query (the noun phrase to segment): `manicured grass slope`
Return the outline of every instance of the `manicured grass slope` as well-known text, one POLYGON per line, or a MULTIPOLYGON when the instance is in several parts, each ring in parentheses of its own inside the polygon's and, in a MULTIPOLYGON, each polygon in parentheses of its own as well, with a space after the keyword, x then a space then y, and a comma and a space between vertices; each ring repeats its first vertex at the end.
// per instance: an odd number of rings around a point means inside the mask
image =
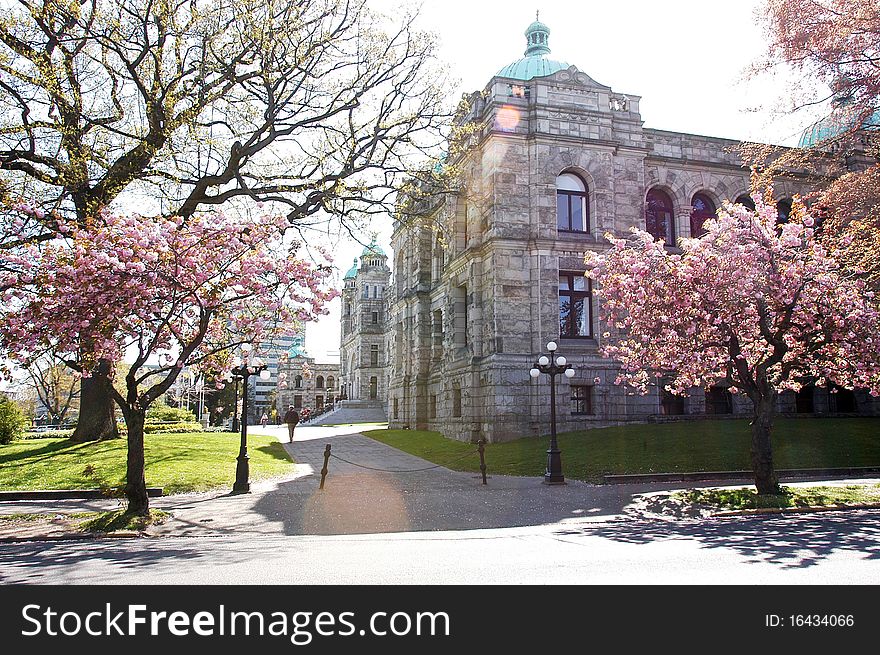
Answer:
MULTIPOLYGON (((70 489, 117 487, 125 483, 126 441, 122 439, 82 444, 75 444, 64 438, 45 438, 14 442, 0 447, 0 490, 70 489)), ((239 435, 232 433, 193 433, 145 435, 146 482, 149 487, 163 487, 165 494, 204 490, 232 485, 235 477, 236 459, 239 448, 239 435)), ((293 463, 281 444, 271 436, 248 435, 251 480, 282 475, 292 471, 293 463)))
MULTIPOLYGON (((750 432, 747 420, 709 420, 659 424, 628 425, 567 433, 558 437, 566 477, 599 482, 605 474, 751 470, 749 455, 750 432)), ((773 432, 774 461, 778 469, 868 466, 880 466, 880 420, 869 418, 837 419, 780 419, 775 420, 773 432)), ((454 462, 469 451, 475 451, 476 446, 443 438, 439 433, 413 430, 376 430, 363 433, 394 447, 457 470, 479 471, 478 455, 454 462)), ((486 459, 489 472, 497 474, 536 476, 544 475, 549 436, 486 445, 486 459)))

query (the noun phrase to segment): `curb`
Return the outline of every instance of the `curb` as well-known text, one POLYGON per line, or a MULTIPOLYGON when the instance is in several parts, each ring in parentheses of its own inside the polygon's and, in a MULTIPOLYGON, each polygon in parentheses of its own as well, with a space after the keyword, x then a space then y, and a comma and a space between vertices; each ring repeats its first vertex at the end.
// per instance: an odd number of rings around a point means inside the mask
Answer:
POLYGON ((760 508, 715 512, 711 514, 711 517, 723 518, 729 517, 774 514, 795 514, 819 512, 874 509, 880 509, 880 503, 861 503, 863 504, 845 505, 819 506, 781 508, 760 508))
MULTIPOLYGON (((658 482, 679 482, 725 480, 753 480, 755 474, 750 471, 711 471, 703 472, 640 474, 612 475, 602 476, 605 484, 643 483, 658 482)), ((777 477, 812 477, 821 476, 842 477, 880 474, 880 467, 849 467, 851 468, 796 469, 780 470, 776 471, 777 477)))
POLYGON ((131 531, 120 531, 109 533, 70 533, 50 535, 36 535, 25 537, 0 537, 0 544, 8 544, 49 541, 53 542, 68 541, 88 541, 102 539, 120 539, 151 538, 150 534, 131 531))
MULTIPOLYGON (((0 502, 27 500, 61 500, 84 499, 113 499, 117 496, 110 495, 99 489, 85 489, 81 490, 31 490, 9 491, 0 491, 0 502)), ((163 496, 163 488, 147 488, 147 493, 148 497, 159 497, 163 496)))

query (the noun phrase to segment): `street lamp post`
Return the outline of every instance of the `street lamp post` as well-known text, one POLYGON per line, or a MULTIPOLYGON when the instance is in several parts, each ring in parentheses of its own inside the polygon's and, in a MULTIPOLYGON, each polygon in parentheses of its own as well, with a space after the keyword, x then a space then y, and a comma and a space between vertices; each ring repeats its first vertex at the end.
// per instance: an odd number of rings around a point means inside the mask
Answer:
POLYGON ((233 376, 235 384, 234 395, 234 414, 232 422, 231 430, 235 432, 239 431, 240 427, 238 419, 238 388, 239 376, 233 376))
MULTIPOLYGON (((248 493, 250 489, 249 478, 249 457, 247 449, 248 406, 247 402, 248 390, 248 380, 251 375, 259 374, 262 379, 269 379, 271 375, 266 364, 258 358, 250 358, 251 347, 247 344, 243 344, 241 349, 244 355, 240 364, 233 367, 230 374, 237 381, 241 378, 243 387, 242 394, 241 430, 240 450, 237 458, 236 477, 233 487, 233 493, 248 493)), ((237 402, 237 385, 236 387, 236 404, 237 402)))
POLYGON ((537 379, 541 373, 550 374, 551 390, 551 439, 550 446, 547 452, 547 464, 544 477, 544 484, 566 484, 562 469, 561 452, 558 448, 556 428, 556 404, 555 381, 556 375, 562 374, 571 379, 574 375, 574 369, 568 364, 565 356, 556 356, 557 344, 552 341, 547 344, 548 355, 541 355, 529 373, 532 378, 537 379))

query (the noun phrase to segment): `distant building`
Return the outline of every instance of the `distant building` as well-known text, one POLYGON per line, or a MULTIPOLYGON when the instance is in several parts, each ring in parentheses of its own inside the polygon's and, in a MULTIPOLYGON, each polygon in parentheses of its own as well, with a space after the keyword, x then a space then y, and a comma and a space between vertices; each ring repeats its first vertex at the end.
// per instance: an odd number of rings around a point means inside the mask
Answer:
POLYGON ((277 400, 276 407, 281 417, 291 404, 298 411, 308 408, 311 412, 321 410, 328 406, 333 406, 339 397, 339 364, 317 364, 315 359, 297 351, 285 362, 278 363, 278 372, 286 374, 286 379, 277 386, 277 400))
POLYGON ((251 376, 249 380, 250 393, 249 402, 253 403, 248 413, 258 420, 264 413, 271 417, 272 408, 276 406, 275 396, 278 386, 279 360, 285 357, 291 357, 302 352, 304 341, 304 334, 293 333, 288 335, 280 336, 267 343, 262 343, 256 346, 255 350, 259 356, 266 364, 270 373, 270 377, 267 381, 262 379, 257 375, 251 376))
POLYGON ((374 241, 367 246, 343 279, 340 356, 340 397, 346 401, 371 404, 382 407, 387 404, 388 366, 388 349, 386 344, 388 317, 387 291, 389 287, 391 272, 387 264, 387 257, 383 249, 374 241))

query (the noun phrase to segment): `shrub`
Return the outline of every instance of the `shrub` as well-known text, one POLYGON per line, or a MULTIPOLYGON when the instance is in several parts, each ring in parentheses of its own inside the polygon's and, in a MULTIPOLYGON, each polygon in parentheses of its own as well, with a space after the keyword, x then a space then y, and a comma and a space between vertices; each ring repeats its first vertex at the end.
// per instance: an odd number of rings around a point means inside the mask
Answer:
POLYGON ((30 431, 24 433, 20 438, 24 440, 50 438, 68 438, 73 434, 74 430, 72 429, 64 429, 60 430, 30 431))
POLYGON ((145 434, 162 434, 179 433, 200 432, 204 430, 200 423, 192 422, 178 422, 176 423, 145 423, 144 430, 145 434))
POLYGON ((23 435, 25 428, 28 424, 28 420, 17 404, 4 395, 0 394, 0 444, 7 444, 23 435))
POLYGON ((171 407, 164 403, 156 402, 146 412, 146 423, 196 423, 197 419, 194 413, 186 409, 171 407))

